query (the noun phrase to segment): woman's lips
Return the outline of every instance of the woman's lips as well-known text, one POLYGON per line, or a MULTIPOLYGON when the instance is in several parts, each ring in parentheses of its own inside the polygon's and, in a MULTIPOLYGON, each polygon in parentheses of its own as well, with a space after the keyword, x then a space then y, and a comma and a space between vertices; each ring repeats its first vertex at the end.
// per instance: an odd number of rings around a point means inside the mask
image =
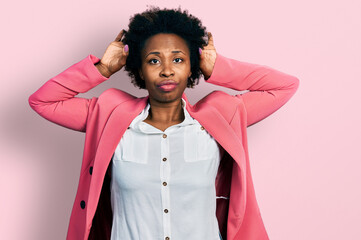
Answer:
POLYGON ((178 84, 173 80, 168 80, 164 81, 157 85, 158 88, 163 91, 168 92, 174 90, 177 86, 178 84))

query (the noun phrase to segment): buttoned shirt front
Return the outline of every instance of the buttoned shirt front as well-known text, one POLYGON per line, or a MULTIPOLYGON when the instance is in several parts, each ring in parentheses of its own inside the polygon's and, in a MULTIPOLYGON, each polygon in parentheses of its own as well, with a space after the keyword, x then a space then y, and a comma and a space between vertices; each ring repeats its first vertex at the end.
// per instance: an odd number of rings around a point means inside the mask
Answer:
POLYGON ((143 121, 148 117, 150 107, 149 103, 139 115, 133 120, 121 139, 115 151, 112 159, 111 202, 113 213, 113 222, 111 236, 111 240, 139 240, 148 239, 157 240, 210 239, 220 240, 216 213, 216 202, 215 179, 223 150, 209 133, 202 127, 198 121, 190 116, 185 107, 185 100, 182 99, 185 118, 183 122, 169 127, 164 132, 143 121))

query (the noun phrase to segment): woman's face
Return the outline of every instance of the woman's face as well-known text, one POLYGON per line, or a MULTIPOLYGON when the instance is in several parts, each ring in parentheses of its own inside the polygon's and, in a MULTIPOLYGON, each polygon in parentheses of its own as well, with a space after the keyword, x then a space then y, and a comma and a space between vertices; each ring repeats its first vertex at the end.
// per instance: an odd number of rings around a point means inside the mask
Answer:
POLYGON ((160 33, 150 37, 145 43, 144 47, 141 53, 142 63, 141 68, 139 71, 140 76, 145 82, 145 86, 149 93, 149 98, 160 103, 168 103, 180 100, 184 91, 187 86, 188 77, 191 77, 190 51, 184 39, 175 34, 164 33, 160 33))

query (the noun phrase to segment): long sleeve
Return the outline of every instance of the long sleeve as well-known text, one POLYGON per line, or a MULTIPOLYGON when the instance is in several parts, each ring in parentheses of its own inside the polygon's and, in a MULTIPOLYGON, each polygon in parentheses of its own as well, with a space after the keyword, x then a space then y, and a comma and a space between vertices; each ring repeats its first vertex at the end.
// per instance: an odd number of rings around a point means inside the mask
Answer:
POLYGON ((248 127, 262 120, 283 106, 295 93, 299 85, 299 79, 295 77, 271 68, 267 66, 243 62, 229 58, 227 58, 217 53, 215 65, 212 73, 210 77, 206 82, 240 91, 249 90, 247 93, 234 95, 243 102, 245 108, 247 113, 247 127, 248 127))
POLYGON ((94 64, 100 60, 99 58, 90 54, 85 58, 79 62, 74 64, 61 73, 49 80, 27 99, 31 108, 44 118, 59 125, 78 131, 85 132, 89 108, 95 104, 97 100, 95 97, 90 99, 75 97, 78 93, 83 93, 88 91, 97 85, 108 79, 100 73, 94 64))

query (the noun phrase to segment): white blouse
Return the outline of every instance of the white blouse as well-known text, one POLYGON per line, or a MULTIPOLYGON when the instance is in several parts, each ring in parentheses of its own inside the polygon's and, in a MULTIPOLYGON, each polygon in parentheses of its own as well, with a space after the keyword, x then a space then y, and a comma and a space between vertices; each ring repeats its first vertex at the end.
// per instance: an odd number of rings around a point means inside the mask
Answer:
POLYGON ((119 142, 112 159, 111 198, 111 202, 113 213, 113 222, 111 236, 111 240, 205 240, 220 240, 219 231, 216 215, 216 201, 215 180, 221 157, 222 149, 210 134, 202 127, 198 121, 190 116, 185 107, 185 100, 182 99, 185 118, 183 122, 169 127, 164 132, 143 121, 148 115, 150 107, 149 103, 144 109, 132 122, 119 142))

